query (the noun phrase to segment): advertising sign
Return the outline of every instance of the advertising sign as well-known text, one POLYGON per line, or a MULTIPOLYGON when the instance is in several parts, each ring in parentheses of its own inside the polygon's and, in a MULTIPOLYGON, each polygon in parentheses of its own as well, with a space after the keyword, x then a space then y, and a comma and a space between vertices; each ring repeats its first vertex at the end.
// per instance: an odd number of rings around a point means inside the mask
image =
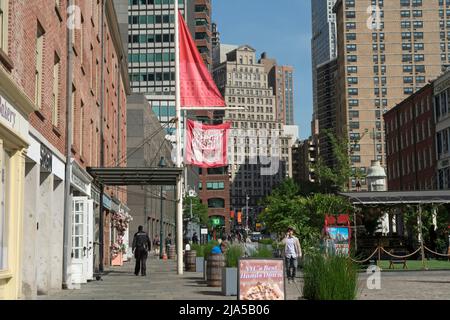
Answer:
POLYGON ((238 300, 285 300, 285 278, 284 259, 240 259, 238 267, 238 300))
POLYGON ((334 246, 335 253, 337 254, 348 255, 349 253, 349 231, 348 227, 327 227, 326 229, 328 234, 331 239, 334 246))

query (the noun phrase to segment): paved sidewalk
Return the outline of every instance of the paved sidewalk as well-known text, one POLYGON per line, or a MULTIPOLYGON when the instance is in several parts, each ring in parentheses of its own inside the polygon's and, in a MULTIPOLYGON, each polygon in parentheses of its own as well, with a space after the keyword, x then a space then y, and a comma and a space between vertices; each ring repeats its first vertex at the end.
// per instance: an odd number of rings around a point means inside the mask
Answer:
MULTIPOLYGON (((236 300, 236 297, 226 297, 221 294, 221 288, 212 288, 207 286, 202 273, 186 272, 181 276, 176 275, 176 262, 172 260, 162 261, 154 257, 150 257, 147 264, 147 277, 133 275, 134 260, 126 263, 123 267, 111 267, 103 276, 101 281, 92 281, 83 285, 78 290, 64 290, 45 296, 39 296, 38 299, 49 300, 236 300)), ((429 271, 425 272, 419 271, 401 271, 397 272, 381 272, 381 290, 367 290, 367 274, 360 274, 360 287, 357 299, 364 300, 376 300, 380 299, 393 300, 410 300, 421 299, 425 300, 438 299, 450 299, 450 271, 429 271)), ((297 284, 287 284, 287 300, 301 300, 302 280, 297 284)))
MULTIPOLYGON (((221 294, 221 288, 217 288, 207 287, 206 283, 203 279, 203 273, 191 272, 186 272, 181 276, 176 275, 176 262, 172 260, 160 260, 154 257, 150 257, 147 262, 147 277, 134 276, 134 260, 126 263, 121 267, 111 267, 102 277, 101 281, 92 281, 82 285, 80 289, 72 290, 65 290, 54 293, 47 296, 40 296, 39 299, 48 300, 150 300, 236 300, 237 296, 226 297, 221 294)), ((301 287, 297 284, 289 284, 287 291, 288 299, 298 299, 301 295, 301 287)))

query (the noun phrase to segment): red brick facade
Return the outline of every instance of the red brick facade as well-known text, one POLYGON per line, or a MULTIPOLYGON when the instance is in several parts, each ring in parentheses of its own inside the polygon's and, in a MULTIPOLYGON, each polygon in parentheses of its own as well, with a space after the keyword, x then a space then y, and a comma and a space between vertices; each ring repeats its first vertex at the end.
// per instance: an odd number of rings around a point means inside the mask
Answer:
MULTIPOLYGON (((36 36, 39 23, 45 32, 43 47, 43 53, 41 91, 41 107, 39 111, 31 115, 29 120, 31 125, 39 131, 57 150, 64 154, 65 150, 66 122, 66 80, 67 61, 66 38, 67 34, 65 9, 57 10, 54 5, 43 5, 38 1, 9 1, 9 40, 8 57, 12 63, 11 75, 21 87, 30 100, 36 103, 35 98, 36 36), (53 126, 52 121, 53 91, 53 69, 56 54, 60 58, 58 113, 59 120, 57 126, 53 126)), ((66 7, 66 0, 61 0, 61 9, 66 7)))
POLYGON ((230 187, 229 176, 225 170, 225 174, 208 174, 208 169, 199 169, 200 174, 199 179, 202 188, 200 191, 200 198, 203 204, 208 205, 208 200, 216 198, 223 199, 224 201, 224 208, 208 208, 208 216, 211 217, 219 216, 224 218, 225 226, 225 232, 228 233, 230 232, 230 187), (218 182, 224 182, 224 190, 207 190, 207 182, 211 183, 218 182))
MULTIPOLYGON (((126 97, 129 92, 127 69, 118 26, 112 0, 106 0, 105 10, 103 12, 102 1, 73 1, 78 9, 68 14, 67 10, 68 0, 61 0, 59 8, 55 7, 55 2, 47 0, 44 5, 44 1, 9 1, 9 45, 7 56, 0 59, 11 72, 12 77, 21 87, 30 100, 38 104, 35 100, 37 53, 37 35, 40 28, 43 32, 42 68, 40 92, 41 96, 40 110, 30 116, 30 124, 51 144, 62 154, 66 156, 66 125, 67 107, 67 91, 72 89, 67 87, 67 35, 68 16, 76 24, 72 43, 73 55, 72 97, 73 139, 71 146, 72 156, 82 168, 103 166, 107 167, 126 166, 126 109, 127 101, 126 97), (53 120, 54 64, 59 61, 57 122, 53 120), (102 13, 104 13, 104 62, 103 66, 104 84, 104 116, 101 120, 101 110, 102 38, 101 29, 102 13), (101 162, 101 129, 103 123, 104 158, 101 162)), ((104 249, 105 265, 109 265, 110 229, 109 214, 105 212, 104 235, 104 249)), ((115 197, 126 205, 126 188, 108 188, 104 191, 111 197, 115 197)))
POLYGON ((433 84, 429 84, 386 113, 384 117, 386 128, 387 171, 388 179, 388 190, 393 191, 416 190, 431 190, 436 189, 436 164, 435 141, 435 125, 433 113, 433 84))

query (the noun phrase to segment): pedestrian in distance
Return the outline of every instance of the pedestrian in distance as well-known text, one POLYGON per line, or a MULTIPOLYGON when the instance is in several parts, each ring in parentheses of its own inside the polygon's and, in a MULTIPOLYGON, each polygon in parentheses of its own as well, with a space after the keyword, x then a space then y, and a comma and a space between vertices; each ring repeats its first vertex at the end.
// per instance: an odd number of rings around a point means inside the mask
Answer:
POLYGON ((195 231, 192 237, 192 243, 194 244, 198 244, 199 240, 196 232, 195 231))
POLYGON ((171 233, 169 233, 165 240, 165 245, 166 253, 168 252, 168 248, 172 245, 172 238, 171 233))
POLYGON ((138 226, 138 232, 134 236, 132 245, 132 249, 136 260, 135 269, 135 275, 138 276, 140 271, 142 276, 146 276, 146 262, 148 255, 148 253, 151 249, 151 242, 147 234, 143 230, 143 226, 138 226))
POLYGON ((299 240, 298 238, 294 236, 294 227, 288 227, 286 235, 282 242, 284 245, 284 256, 285 260, 288 283, 296 282, 295 277, 298 264, 298 259, 302 257, 302 252, 299 240))
POLYGON ((222 241, 220 244, 214 247, 213 248, 211 252, 213 254, 225 254, 228 247, 228 245, 226 241, 222 241))

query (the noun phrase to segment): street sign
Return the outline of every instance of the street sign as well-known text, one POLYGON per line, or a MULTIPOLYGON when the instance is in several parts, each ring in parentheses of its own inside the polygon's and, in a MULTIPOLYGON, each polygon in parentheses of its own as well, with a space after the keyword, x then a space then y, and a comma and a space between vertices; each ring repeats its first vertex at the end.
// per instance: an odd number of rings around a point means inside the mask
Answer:
POLYGON ((201 234, 203 235, 207 235, 208 233, 208 229, 206 228, 201 228, 201 234))

